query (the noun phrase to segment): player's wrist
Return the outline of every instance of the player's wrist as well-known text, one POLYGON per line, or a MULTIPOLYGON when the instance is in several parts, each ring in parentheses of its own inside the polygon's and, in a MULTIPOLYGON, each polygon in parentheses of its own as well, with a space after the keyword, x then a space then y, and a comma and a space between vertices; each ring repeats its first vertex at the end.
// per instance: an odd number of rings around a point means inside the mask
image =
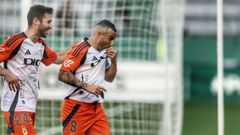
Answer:
POLYGON ((80 84, 80 88, 86 89, 88 85, 86 84, 88 83, 81 82, 80 84))
POLYGON ((2 76, 6 76, 8 73, 9 72, 5 69, 3 69, 1 73, 2 76))
POLYGON ((73 83, 71 85, 78 88, 83 88, 83 89, 87 87, 87 83, 81 81, 75 78, 75 79, 71 81, 73 83))
POLYGON ((117 62, 116 58, 115 60, 111 60, 111 62, 112 64, 116 64, 117 62))

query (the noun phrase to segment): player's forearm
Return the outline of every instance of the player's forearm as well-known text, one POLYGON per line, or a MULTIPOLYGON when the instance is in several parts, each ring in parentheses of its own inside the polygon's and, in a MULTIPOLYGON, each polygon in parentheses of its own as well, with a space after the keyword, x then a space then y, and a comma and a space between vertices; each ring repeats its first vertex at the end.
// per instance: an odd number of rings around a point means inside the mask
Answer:
POLYGON ((109 82, 112 82, 114 79, 116 75, 117 71, 117 62, 115 61, 116 62, 112 62, 110 67, 106 70, 105 76, 105 80, 109 82))
POLYGON ((87 84, 78 80, 73 73, 66 71, 60 70, 58 77, 59 80, 69 85, 79 88, 83 88, 87 86, 87 84))
POLYGON ((57 58, 54 63, 57 64, 59 64, 63 63, 64 59, 65 58, 67 54, 70 49, 71 48, 67 48, 63 50, 56 54, 58 55, 57 58))
POLYGON ((0 64, 0 76, 5 76, 7 73, 8 72, 7 69, 3 68, 0 64))

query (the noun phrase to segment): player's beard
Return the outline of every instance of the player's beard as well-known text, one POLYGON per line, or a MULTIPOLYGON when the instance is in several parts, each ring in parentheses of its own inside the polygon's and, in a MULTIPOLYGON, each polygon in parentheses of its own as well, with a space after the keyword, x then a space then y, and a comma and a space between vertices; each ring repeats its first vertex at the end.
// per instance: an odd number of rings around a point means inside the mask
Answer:
POLYGON ((40 37, 46 38, 48 34, 48 31, 51 29, 47 28, 45 29, 39 29, 40 37))

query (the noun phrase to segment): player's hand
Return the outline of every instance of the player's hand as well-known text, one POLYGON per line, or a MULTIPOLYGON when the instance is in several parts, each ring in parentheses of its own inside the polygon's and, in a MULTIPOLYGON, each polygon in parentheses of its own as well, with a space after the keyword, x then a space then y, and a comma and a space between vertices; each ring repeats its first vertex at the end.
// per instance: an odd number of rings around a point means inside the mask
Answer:
POLYGON ((110 47, 106 49, 106 53, 107 55, 110 59, 112 63, 116 63, 117 59, 117 54, 116 50, 112 47, 110 47))
POLYGON ((83 87, 83 88, 90 93, 96 95, 96 96, 102 94, 100 93, 106 92, 106 89, 102 87, 95 85, 89 85, 89 84, 83 87))
POLYGON ((4 74, 5 79, 8 83, 9 87, 11 91, 16 91, 20 89, 20 81, 22 81, 18 78, 20 77, 18 77, 12 73, 8 71, 9 72, 6 72, 5 76, 4 74))

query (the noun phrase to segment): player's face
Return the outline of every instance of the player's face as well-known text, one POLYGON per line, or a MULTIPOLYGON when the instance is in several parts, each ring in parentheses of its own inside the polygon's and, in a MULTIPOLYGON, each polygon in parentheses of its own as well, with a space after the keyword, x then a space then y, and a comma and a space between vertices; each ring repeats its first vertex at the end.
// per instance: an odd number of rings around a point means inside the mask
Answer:
POLYGON ((98 45, 103 49, 108 48, 112 46, 113 46, 113 45, 115 38, 116 34, 113 30, 109 28, 106 32, 100 34, 100 37, 98 41, 98 45))
POLYGON ((52 14, 45 13, 41 21, 40 22, 38 30, 40 35, 40 37, 42 37, 46 38, 50 30, 51 28, 52 30, 52 14))

